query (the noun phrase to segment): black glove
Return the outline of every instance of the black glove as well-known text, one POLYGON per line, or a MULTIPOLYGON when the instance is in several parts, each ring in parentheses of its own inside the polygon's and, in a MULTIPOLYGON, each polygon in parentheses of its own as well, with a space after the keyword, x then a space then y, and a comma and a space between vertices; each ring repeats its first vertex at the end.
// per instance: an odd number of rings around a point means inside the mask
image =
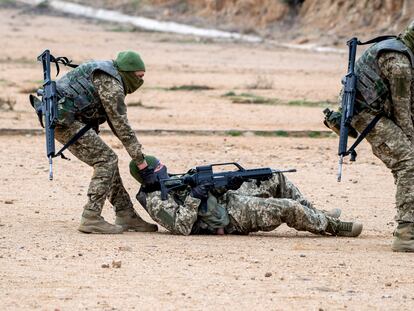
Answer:
POLYGON ((203 200, 208 198, 209 186, 209 184, 205 183, 206 184, 201 184, 191 189, 191 193, 194 198, 199 198, 197 199, 203 200))
POLYGON ((148 166, 143 169, 139 171, 139 173, 143 180, 143 184, 146 186, 152 185, 157 183, 158 182, 157 177, 154 172, 154 169, 148 166))
POLYGON ((240 188, 244 181, 245 180, 241 177, 239 176, 235 176, 230 178, 229 179, 227 187, 226 185, 227 190, 236 190, 240 188))

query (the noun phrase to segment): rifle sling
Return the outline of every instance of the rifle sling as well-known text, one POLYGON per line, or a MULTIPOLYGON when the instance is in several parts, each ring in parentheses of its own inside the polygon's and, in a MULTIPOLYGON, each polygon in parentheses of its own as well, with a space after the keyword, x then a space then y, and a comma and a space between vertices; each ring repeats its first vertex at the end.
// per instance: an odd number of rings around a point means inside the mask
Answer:
POLYGON ((351 154, 356 151, 354 150, 369 133, 375 126, 378 122, 383 116, 383 114, 381 113, 377 115, 374 118, 361 133, 357 138, 350 148, 348 150, 346 154, 351 154))
POLYGON ((64 151, 73 144, 84 135, 87 131, 93 127, 93 125, 89 123, 88 123, 81 129, 64 145, 53 157, 62 156, 60 157, 67 160, 71 160, 63 154, 63 150, 64 151))
POLYGON ((386 35, 382 36, 379 36, 364 42, 362 42, 358 40, 357 44, 360 45, 364 45, 376 43, 386 40, 394 38, 396 38, 396 36, 392 35, 386 35))

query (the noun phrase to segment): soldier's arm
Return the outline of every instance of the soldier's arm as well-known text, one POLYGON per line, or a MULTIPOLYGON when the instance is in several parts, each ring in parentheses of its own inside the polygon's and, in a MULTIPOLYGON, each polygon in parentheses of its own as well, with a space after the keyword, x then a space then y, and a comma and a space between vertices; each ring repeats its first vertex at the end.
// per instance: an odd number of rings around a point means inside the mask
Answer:
POLYGON ((182 235, 190 235, 193 226, 197 219, 198 209, 201 201, 200 200, 189 195, 186 198, 183 205, 178 204, 169 194, 167 200, 161 200, 161 194, 158 190, 157 192, 148 193, 146 200, 146 209, 152 219, 172 233, 182 235))
POLYGON ((129 124, 127 117, 127 108, 124 101, 125 97, 123 87, 119 81, 112 77, 102 72, 98 72, 94 74, 93 81, 101 100, 103 106, 107 115, 112 130, 122 143, 133 160, 139 165, 143 163, 144 159, 140 144, 134 132, 129 124))
POLYGON ((407 56, 401 53, 393 52, 385 53, 380 56, 378 60, 379 67, 384 77, 388 80, 391 94, 392 104, 392 114, 395 121, 398 126, 403 129, 404 133, 408 136, 410 140, 414 143, 414 129, 411 110, 411 95, 412 72, 410 60, 407 56))

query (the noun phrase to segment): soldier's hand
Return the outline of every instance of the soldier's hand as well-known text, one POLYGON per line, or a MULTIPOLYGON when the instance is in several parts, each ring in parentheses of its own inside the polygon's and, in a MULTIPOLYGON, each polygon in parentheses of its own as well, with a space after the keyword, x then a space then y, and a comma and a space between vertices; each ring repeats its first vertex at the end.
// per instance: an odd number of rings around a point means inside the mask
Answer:
POLYGON ((143 184, 146 186, 152 185, 157 183, 158 182, 157 177, 154 172, 154 169, 149 167, 150 166, 147 166, 139 172, 143 180, 143 184))
MULTIPOLYGON (((326 108, 323 112, 325 115, 324 121, 324 125, 333 131, 338 135, 340 135, 340 129, 341 123, 342 113, 338 111, 338 112, 330 110, 331 109, 326 108)), ((358 132, 351 126, 349 128, 348 135, 353 138, 355 138, 358 136, 358 132)))
POLYGON ((197 199, 203 200, 208 198, 209 186, 206 182, 205 184, 201 184, 191 189, 191 193, 194 198, 199 198, 197 199))

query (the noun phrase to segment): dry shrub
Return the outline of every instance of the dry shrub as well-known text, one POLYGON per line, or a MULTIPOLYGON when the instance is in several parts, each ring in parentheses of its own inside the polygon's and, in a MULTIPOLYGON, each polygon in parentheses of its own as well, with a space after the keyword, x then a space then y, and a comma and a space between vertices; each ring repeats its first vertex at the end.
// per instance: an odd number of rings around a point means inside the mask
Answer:
POLYGON ((246 85, 247 89, 273 89, 273 80, 270 78, 266 76, 257 76, 255 81, 253 83, 246 85))

